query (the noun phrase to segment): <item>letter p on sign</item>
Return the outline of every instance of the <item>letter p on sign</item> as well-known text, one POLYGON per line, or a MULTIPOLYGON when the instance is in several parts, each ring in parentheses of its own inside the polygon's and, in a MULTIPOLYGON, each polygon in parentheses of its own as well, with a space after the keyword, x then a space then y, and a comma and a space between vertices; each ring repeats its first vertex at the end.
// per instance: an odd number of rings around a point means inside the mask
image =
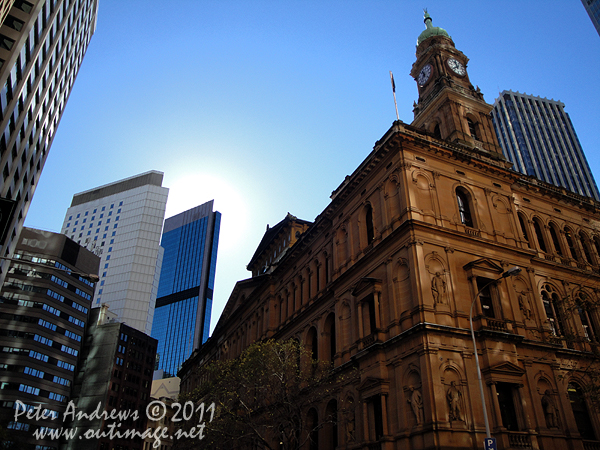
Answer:
POLYGON ((484 449, 487 450, 497 450, 496 439, 494 438, 486 438, 484 441, 484 449))

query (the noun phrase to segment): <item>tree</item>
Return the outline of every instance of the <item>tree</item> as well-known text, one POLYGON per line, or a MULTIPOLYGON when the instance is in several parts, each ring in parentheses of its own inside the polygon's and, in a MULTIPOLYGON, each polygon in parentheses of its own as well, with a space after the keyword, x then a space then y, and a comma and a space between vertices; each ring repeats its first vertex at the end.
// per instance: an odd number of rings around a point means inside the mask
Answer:
POLYGON ((180 404, 190 400, 199 405, 202 401, 207 409, 214 402, 217 407, 213 421, 205 412, 203 422, 205 426, 203 439, 177 439, 176 449, 198 448, 218 450, 244 448, 272 450, 299 450, 310 440, 314 440, 318 429, 328 424, 337 423, 337 413, 316 420, 311 407, 329 401, 342 383, 347 383, 354 372, 350 370, 344 375, 331 369, 331 364, 311 359, 311 352, 292 339, 287 341, 276 341, 272 340, 256 343, 248 347, 238 358, 231 360, 215 361, 199 368, 199 379, 204 380, 196 390, 180 398, 180 404))

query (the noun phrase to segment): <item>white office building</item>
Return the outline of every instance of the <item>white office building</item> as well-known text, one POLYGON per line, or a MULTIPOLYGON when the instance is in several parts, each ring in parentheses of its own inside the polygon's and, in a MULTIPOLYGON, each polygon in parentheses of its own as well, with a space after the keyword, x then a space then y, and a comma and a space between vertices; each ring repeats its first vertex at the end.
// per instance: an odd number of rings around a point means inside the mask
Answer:
POLYGON ((147 334, 151 331, 163 253, 160 240, 169 189, 162 187, 163 172, 151 171, 136 176, 76 194, 66 214, 62 229, 64 234, 101 257, 99 274, 100 280, 96 287, 93 307, 106 303, 112 312, 118 314, 118 320, 147 334))

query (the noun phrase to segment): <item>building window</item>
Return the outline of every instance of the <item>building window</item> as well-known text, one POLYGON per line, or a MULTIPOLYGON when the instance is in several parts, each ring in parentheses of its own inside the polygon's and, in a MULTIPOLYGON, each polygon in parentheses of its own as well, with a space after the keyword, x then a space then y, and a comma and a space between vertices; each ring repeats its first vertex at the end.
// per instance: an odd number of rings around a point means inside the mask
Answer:
POLYGON ((593 305, 594 303, 586 292, 580 291, 575 295, 575 299, 578 311, 581 321, 585 337, 587 341, 598 342, 599 336, 597 322, 593 305))
POLYGON ((365 209, 366 235, 367 233, 367 245, 371 244, 374 238, 374 233, 373 214, 372 205, 368 204, 365 209))
POLYGON ((456 188, 456 195, 459 212, 460 219, 462 224, 468 227, 474 227, 474 223, 472 218, 470 200, 470 196, 465 190, 461 188, 456 188))
POLYGON ((308 333, 307 338, 307 347, 310 349, 311 353, 311 358, 314 360, 318 360, 318 346, 317 333, 315 328, 313 327, 312 326, 308 333))
POLYGON ((374 427, 373 426, 374 435, 373 437, 375 441, 380 440, 384 435, 383 425, 383 421, 382 404, 381 395, 375 395, 368 400, 369 419, 372 419, 374 427))
POLYGON ((546 243, 545 242, 544 235, 542 231, 542 226, 539 219, 534 217, 533 222, 534 229, 540 250, 541 250, 546 253, 547 251, 546 243))
POLYGON ((494 303, 495 303, 492 292, 493 283, 489 284, 492 280, 485 278, 481 277, 477 277, 476 282, 477 288, 480 292, 479 296, 482 312, 485 317, 492 318, 497 318, 497 308, 494 307, 494 303))
POLYGON ((558 233, 556 227, 552 222, 549 227, 549 230, 550 234, 554 247, 555 251, 559 256, 563 256, 563 252, 561 247, 559 238, 558 237, 558 233))
POLYGON ((327 360, 333 364, 336 351, 335 318, 334 313, 330 313, 325 322, 324 331, 325 342, 324 349, 328 354, 322 359, 327 360))
POLYGON ((516 406, 519 404, 518 391, 515 385, 510 383, 498 382, 496 385, 497 398, 501 413, 502 425, 505 428, 509 431, 519 431, 520 429, 516 406))
POLYGON ((582 438, 588 440, 595 440, 596 438, 592 423, 584 396, 581 387, 574 383, 570 383, 568 386, 568 393, 571 406, 577 425, 578 430, 582 438))
POLYGON ((308 450, 318 450, 319 446, 318 445, 318 429, 319 431, 318 416, 316 410, 312 407, 307 414, 307 429, 309 436, 309 443, 308 450))
POLYGON ((583 255, 588 263, 590 264, 594 264, 594 261, 592 257, 592 252, 589 240, 586 234, 582 231, 580 231, 579 236, 583 253, 583 255))
POLYGON ((577 260, 578 258, 578 252, 576 251, 575 244, 572 234, 569 228, 565 227, 564 229, 565 237, 568 246, 570 257, 577 260))
POLYGON ((375 309, 374 295, 370 294, 363 302, 362 311, 363 316, 364 338, 376 332, 377 330, 376 307, 375 309), (368 324, 369 329, 366 328, 368 324))
POLYGON ((562 336, 565 332, 565 330, 559 308, 560 301, 560 297, 552 285, 547 283, 542 286, 541 293, 542 300, 551 331, 554 336, 562 336))
POLYGON ((530 243, 528 231, 526 225, 527 220, 524 218, 523 214, 519 213, 518 214, 518 218, 521 231, 522 235, 521 234, 522 238, 526 241, 528 247, 531 248, 531 243, 530 243))
POLYGON ((475 122, 474 122, 469 118, 467 118, 468 128, 469 126, 469 132, 471 136, 472 137, 477 140, 479 140, 479 137, 477 131, 477 126, 475 122))

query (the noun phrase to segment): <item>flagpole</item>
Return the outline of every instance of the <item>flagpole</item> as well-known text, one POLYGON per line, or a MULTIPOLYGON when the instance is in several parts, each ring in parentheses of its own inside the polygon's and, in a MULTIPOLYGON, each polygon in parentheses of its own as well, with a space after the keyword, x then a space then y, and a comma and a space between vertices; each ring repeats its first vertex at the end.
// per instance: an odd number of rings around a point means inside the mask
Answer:
POLYGON ((399 117, 397 103, 395 89, 395 84, 393 76, 392 71, 390 71, 391 82, 392 86, 394 101, 397 119, 399 122, 399 117))

